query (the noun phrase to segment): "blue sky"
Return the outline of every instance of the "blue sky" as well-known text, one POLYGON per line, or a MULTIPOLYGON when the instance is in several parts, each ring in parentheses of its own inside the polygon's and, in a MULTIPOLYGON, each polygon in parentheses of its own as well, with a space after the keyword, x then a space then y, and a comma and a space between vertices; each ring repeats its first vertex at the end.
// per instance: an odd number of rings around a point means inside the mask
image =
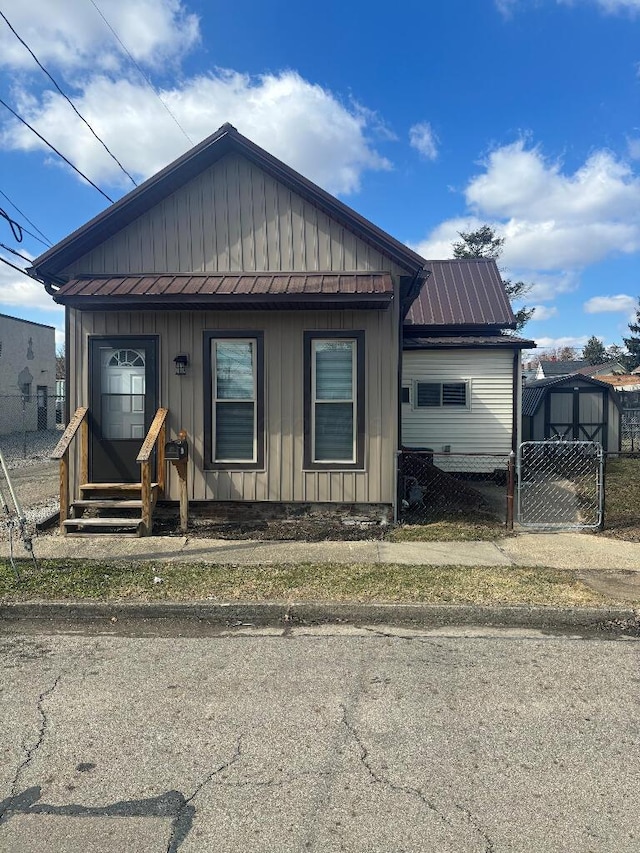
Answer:
MULTIPOLYGON (((327 0, 319 5, 237 0, 233 4, 192 0, 0 0, 1 11, 138 183, 227 121, 399 239, 431 258, 449 257, 457 233, 488 222, 507 239, 502 264, 507 274, 534 285, 526 304, 538 306, 524 332, 542 346, 581 345, 594 333, 607 344, 620 343, 640 294, 640 115, 640 0, 426 0, 396 3, 327 0), (113 29, 135 60, 137 68, 112 33, 113 29)), ((0 207, 36 234, 25 215, 54 243, 109 204, 0 107, 0 207)), ((0 95, 115 200, 133 186, 60 95, 0 18, 0 95)), ((2 264, 0 268, 0 312, 55 325, 62 332, 63 316, 41 287, 2 264)), ((6 222, 0 218, 0 241, 32 258, 46 248, 28 234, 17 244, 6 222)), ((23 263, 2 249, 1 257, 23 263)))

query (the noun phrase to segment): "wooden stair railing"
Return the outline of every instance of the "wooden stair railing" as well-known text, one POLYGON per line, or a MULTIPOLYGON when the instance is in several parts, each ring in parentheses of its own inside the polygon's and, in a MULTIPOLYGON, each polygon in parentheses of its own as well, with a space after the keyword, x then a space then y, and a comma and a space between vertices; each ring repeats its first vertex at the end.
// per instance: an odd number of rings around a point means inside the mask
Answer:
POLYGON ((59 461, 60 491, 60 533, 66 533, 65 522, 69 517, 70 500, 69 483, 69 448, 72 441, 80 429, 80 482, 85 483, 88 478, 88 407, 78 407, 51 455, 51 459, 59 461))
POLYGON ((151 476, 151 457, 157 443, 156 465, 157 469, 157 492, 161 497, 164 493, 166 472, 165 457, 166 423, 165 422, 169 410, 165 408, 159 408, 149 429, 136 460, 141 466, 142 533, 142 536, 151 534, 153 508, 151 476))

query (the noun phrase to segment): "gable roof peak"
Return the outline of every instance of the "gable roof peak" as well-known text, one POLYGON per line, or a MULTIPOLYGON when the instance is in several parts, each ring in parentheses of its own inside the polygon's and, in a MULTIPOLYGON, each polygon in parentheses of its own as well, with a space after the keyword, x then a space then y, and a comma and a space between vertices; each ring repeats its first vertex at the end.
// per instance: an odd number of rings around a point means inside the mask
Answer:
POLYGON ((220 128, 89 221, 34 260, 29 270, 45 280, 56 281, 56 277, 63 269, 119 231, 181 187, 231 152, 239 153, 278 181, 322 210, 357 236, 377 249, 407 271, 408 275, 415 277, 423 270, 425 261, 421 256, 348 206, 240 133, 234 126, 226 122, 220 128))

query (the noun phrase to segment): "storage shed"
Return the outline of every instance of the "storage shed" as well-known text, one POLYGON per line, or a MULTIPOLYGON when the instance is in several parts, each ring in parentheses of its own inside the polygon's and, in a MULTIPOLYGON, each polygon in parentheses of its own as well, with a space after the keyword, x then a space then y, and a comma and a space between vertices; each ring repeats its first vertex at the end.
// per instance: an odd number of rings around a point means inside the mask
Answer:
POLYGON ((620 402, 618 393, 611 385, 593 378, 575 373, 567 376, 545 378, 528 383, 523 390, 523 440, 538 441, 551 439, 570 441, 595 441, 601 443, 605 451, 618 451, 620 447, 620 402))

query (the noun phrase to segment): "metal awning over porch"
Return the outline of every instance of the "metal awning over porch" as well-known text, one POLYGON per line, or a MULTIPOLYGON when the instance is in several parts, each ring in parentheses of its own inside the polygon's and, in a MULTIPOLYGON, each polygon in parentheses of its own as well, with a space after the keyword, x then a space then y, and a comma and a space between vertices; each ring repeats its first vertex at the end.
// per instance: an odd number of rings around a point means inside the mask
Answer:
POLYGON ((114 309, 189 310, 214 307, 218 310, 273 310, 310 309, 314 307, 363 309, 386 308, 393 299, 394 289, 392 277, 389 272, 349 272, 345 273, 323 272, 244 272, 212 274, 152 274, 83 276, 72 279, 60 287, 54 297, 56 302, 82 309, 114 309))

